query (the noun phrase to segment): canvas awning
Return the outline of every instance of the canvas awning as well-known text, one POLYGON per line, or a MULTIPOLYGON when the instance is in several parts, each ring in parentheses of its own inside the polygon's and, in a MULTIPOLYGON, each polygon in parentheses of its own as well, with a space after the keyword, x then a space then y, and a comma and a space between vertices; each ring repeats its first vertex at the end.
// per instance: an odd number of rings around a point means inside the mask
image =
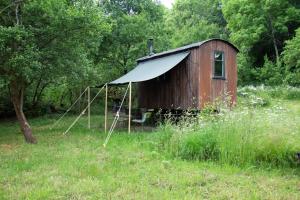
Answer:
POLYGON ((110 84, 123 84, 131 82, 140 82, 149 80, 157 77, 167 72, 173 68, 188 56, 190 52, 180 52, 182 53, 173 54, 141 62, 139 62, 137 66, 132 70, 123 76, 109 83, 110 84))

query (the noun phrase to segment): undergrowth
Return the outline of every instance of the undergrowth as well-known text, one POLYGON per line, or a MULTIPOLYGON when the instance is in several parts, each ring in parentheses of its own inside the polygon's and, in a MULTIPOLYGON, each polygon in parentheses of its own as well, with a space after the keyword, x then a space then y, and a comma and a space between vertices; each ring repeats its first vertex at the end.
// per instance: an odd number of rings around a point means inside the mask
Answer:
POLYGON ((292 103, 285 101, 285 99, 300 99, 300 90, 297 88, 275 88, 271 89, 262 86, 257 88, 253 87, 239 88, 239 104, 233 109, 227 108, 224 103, 217 114, 211 107, 206 108, 195 118, 183 117, 179 123, 174 123, 170 120, 160 127, 160 133, 157 140, 157 148, 167 153, 172 156, 188 160, 200 160, 211 161, 223 164, 242 166, 286 167, 299 167, 299 161, 296 155, 300 150, 300 107, 294 107, 292 103), (274 99, 275 95, 278 98, 274 99), (288 108, 289 105, 293 106, 288 108))

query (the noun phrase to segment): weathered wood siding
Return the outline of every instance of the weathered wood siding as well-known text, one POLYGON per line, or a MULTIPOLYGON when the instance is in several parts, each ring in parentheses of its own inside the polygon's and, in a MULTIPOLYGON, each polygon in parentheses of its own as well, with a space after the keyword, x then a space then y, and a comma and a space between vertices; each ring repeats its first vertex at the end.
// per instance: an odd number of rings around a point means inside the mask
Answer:
POLYGON ((138 84, 138 88, 139 106, 145 108, 151 108, 174 109, 186 109, 194 107, 198 107, 198 103, 199 99, 195 98, 199 96, 199 85, 193 77, 193 73, 199 73, 198 65, 192 65, 192 60, 195 60, 194 56, 197 56, 196 49, 190 51, 190 55, 178 65, 165 74, 155 79, 149 81, 143 82, 138 84))
POLYGON ((204 44, 198 49, 200 57, 200 82, 199 80, 200 88, 199 92, 200 96, 200 105, 201 109, 206 104, 213 102, 217 99, 222 99, 226 96, 230 97, 231 102, 234 103, 236 102, 237 82, 237 70, 236 57, 237 53, 235 49, 231 46, 221 41, 211 41, 204 44), (224 52, 225 60, 225 79, 213 79, 214 54, 214 50, 222 51, 224 52))
POLYGON ((138 89, 139 107, 143 108, 182 109, 188 109, 190 108, 201 109, 204 105, 213 101, 217 98, 222 97, 226 93, 232 96, 232 102, 236 101, 237 68, 236 63, 236 50, 231 46, 221 41, 211 41, 204 44, 198 48, 190 49, 190 55, 178 65, 165 74, 155 79, 138 84, 138 89), (214 50, 223 51, 225 56, 225 80, 217 79, 213 79, 214 50))

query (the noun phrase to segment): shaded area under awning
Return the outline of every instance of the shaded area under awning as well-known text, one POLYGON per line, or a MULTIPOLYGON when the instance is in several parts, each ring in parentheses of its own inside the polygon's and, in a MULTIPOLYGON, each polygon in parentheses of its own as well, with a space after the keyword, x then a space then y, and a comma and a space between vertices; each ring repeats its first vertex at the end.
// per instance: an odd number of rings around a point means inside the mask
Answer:
POLYGON ((137 67, 132 70, 123 76, 109 83, 110 84, 112 85, 117 84, 125 84, 131 82, 141 82, 149 80, 157 77, 167 72, 176 66, 190 54, 190 52, 181 52, 183 53, 179 53, 166 56, 153 59, 138 63, 137 67))

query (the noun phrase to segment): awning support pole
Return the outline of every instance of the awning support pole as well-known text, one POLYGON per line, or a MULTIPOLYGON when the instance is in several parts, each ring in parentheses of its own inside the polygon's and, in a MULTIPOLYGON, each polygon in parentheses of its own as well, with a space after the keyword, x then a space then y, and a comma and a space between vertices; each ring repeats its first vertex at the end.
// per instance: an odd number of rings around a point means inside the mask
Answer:
POLYGON ((109 111, 107 109, 108 105, 107 107, 108 93, 108 86, 106 83, 106 88, 105 103, 105 122, 104 126, 105 130, 105 133, 107 133, 107 113, 108 115, 107 111, 109 111))
POLYGON ((90 106, 90 87, 88 87, 88 129, 92 128, 91 127, 90 114, 90 109, 91 111, 90 106))
POLYGON ((132 82, 129 82, 129 111, 128 115, 129 113, 128 120, 128 133, 132 132, 131 131, 131 105, 132 101, 131 103, 132 95, 132 82))

